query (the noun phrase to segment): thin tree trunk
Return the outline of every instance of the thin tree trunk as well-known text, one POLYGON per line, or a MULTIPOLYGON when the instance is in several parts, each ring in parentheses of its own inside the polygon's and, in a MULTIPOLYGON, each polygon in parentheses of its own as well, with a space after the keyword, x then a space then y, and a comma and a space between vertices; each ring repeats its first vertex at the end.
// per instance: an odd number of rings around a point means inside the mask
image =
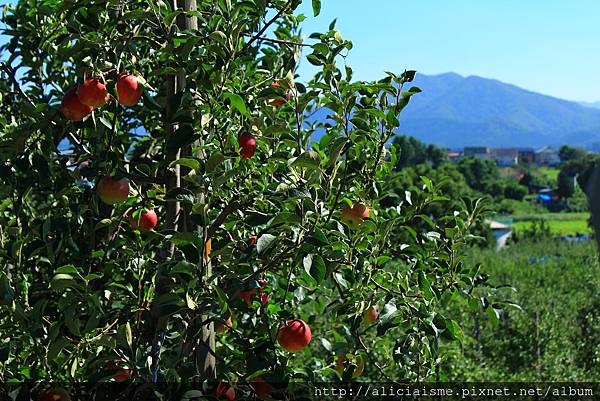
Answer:
MULTIPOLYGON (((200 381, 216 379, 216 363, 214 355, 215 347, 215 340, 214 323, 202 324, 200 338, 196 339, 194 356, 198 377, 200 381)), ((191 212, 187 209, 184 218, 180 220, 187 230, 197 230, 199 235, 203 238, 203 245, 205 248, 209 239, 207 235, 207 224, 206 219, 202 219, 205 225, 194 227, 189 217, 191 212)), ((196 16, 181 16, 178 23, 180 29, 193 30, 198 30, 198 22, 196 16)), ((211 263, 209 258, 204 258, 206 252, 203 248, 201 260, 204 281, 212 275, 212 270, 211 263)), ((197 10, 196 0, 184 0, 184 8, 186 12, 197 10)), ((178 78, 182 89, 185 88, 186 82, 185 71, 181 71, 178 78)), ((202 204, 206 201, 204 193, 202 191, 198 196, 197 201, 202 204)), ((205 159, 204 151, 200 150, 193 155, 201 159, 205 159)), ((191 147, 187 147, 181 154, 188 155, 192 154, 191 147)), ((199 146, 203 145, 203 139, 194 142, 194 146, 199 146)), ((209 319, 209 316, 202 315, 201 320, 203 323, 209 319)))

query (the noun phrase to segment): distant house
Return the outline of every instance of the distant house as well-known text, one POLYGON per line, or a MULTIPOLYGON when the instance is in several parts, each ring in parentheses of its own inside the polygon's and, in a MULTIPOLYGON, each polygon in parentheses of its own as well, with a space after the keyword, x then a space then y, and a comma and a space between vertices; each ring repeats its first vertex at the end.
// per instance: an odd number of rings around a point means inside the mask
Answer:
POLYGON ((490 148, 488 147, 465 147, 463 152, 465 157, 473 157, 492 158, 492 153, 490 148))
POLYGON ((499 250, 505 247, 508 239, 512 234, 512 224, 505 224, 497 221, 491 220, 485 220, 484 223, 488 225, 491 230, 496 240, 496 250, 499 250))
POLYGON ((495 159, 498 166, 510 166, 515 165, 519 163, 519 151, 515 148, 497 148, 492 151, 493 158, 495 159))
POLYGON ((535 159, 535 152, 533 148, 525 147, 521 148, 517 148, 518 152, 519 163, 529 164, 534 163, 535 159))
POLYGON ((454 151, 448 151, 447 154, 448 159, 451 161, 455 162, 459 160, 461 156, 460 152, 454 151))
POLYGON ((535 163, 542 166, 555 166, 560 163, 560 159, 558 155, 558 150, 549 146, 545 146, 535 151, 535 163))

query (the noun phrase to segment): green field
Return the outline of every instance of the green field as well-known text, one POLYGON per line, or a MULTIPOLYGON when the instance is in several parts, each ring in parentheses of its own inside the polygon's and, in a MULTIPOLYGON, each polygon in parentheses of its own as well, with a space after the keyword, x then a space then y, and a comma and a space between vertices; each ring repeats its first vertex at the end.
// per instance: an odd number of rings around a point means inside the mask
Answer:
MULTIPOLYGON (((571 235, 592 233, 590 228, 585 220, 549 220, 545 222, 550 231, 553 235, 571 235)), ((513 226, 517 234, 521 233, 525 230, 530 229, 534 222, 535 221, 520 221, 513 224, 513 226)))
POLYGON ((538 169, 539 173, 540 173, 546 176, 549 180, 556 181, 560 170, 555 168, 543 167, 542 167, 538 169))
POLYGON ((521 233, 525 230, 531 229, 531 228, 536 222, 543 221, 553 235, 565 235, 584 234, 591 233, 591 229, 588 224, 589 213, 546 213, 542 214, 522 215, 513 217, 513 226, 517 234, 521 233))

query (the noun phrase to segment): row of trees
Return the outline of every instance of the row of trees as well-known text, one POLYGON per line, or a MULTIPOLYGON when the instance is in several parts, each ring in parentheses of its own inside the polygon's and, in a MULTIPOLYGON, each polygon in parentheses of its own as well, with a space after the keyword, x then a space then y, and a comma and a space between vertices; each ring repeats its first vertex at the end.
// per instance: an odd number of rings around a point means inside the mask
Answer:
MULTIPOLYGON (((391 177, 400 153, 397 146, 386 147, 398 126, 398 116, 418 89, 409 87, 414 71, 388 75, 377 82, 354 82, 350 66, 338 64, 352 46, 331 23, 327 32, 310 34, 308 44, 302 41, 298 0, 200 1, 117 1, 51 2, 36 0, 9 6, 3 20, 9 40, 1 49, 0 148, 0 380, 20 382, 28 379, 62 381, 129 380, 140 383, 175 382, 192 383, 198 390, 205 381, 235 383, 235 389, 265 398, 290 380, 352 378, 362 360, 366 379, 423 380, 441 375, 440 352, 449 343, 463 339, 460 323, 441 314, 442 307, 458 298, 472 298, 473 289, 486 282, 477 267, 466 265, 459 256, 486 207, 480 202, 445 198, 439 183, 423 176, 418 184, 399 191, 391 177), (76 123, 66 120, 58 109, 65 93, 91 76, 101 79, 113 99, 76 123), (127 71, 145 86, 142 100, 129 108, 116 102, 115 81, 127 71), (102 177, 129 184, 125 199, 108 205, 98 200, 97 187, 102 177), (126 223, 134 210, 152 209, 154 230, 140 230, 140 225, 126 223), (305 84, 296 81, 298 61, 304 57, 320 71, 305 84), (335 125, 307 121, 306 117, 322 106, 332 111, 335 125), (319 143, 310 143, 314 131, 327 130, 319 143), (344 220, 343 210, 361 213, 344 220), (426 212, 432 206, 441 210, 435 217, 426 212)), ((320 1, 312 0, 314 15, 319 13, 320 1)), ((219 393, 231 395, 230 388, 222 384, 219 393)))
POLYGON ((489 159, 474 157, 464 157, 455 163, 450 163, 446 151, 432 144, 427 145, 412 136, 396 136, 393 142, 401 150, 395 167, 404 178, 402 180, 403 184, 413 185, 423 173, 414 173, 418 169, 423 169, 423 167, 415 168, 415 166, 426 165, 425 170, 430 173, 424 175, 436 174, 441 178, 442 176, 451 177, 452 184, 448 183, 448 193, 454 193, 487 195, 493 199, 505 199, 522 200, 528 192, 527 187, 513 179, 502 177, 494 161, 489 159))

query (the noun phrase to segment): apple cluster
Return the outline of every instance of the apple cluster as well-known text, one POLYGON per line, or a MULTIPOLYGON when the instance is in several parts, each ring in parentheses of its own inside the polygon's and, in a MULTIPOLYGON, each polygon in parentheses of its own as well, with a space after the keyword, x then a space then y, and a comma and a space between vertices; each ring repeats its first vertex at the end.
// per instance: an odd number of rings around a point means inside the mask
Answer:
MULTIPOLYGON (((59 110, 67 120, 76 121, 81 121, 96 108, 102 107, 107 104, 110 99, 110 95, 106 88, 106 86, 99 77, 92 77, 84 80, 82 84, 72 88, 67 91, 64 96, 59 110)), ((131 74, 122 74, 118 77, 116 85, 119 103, 125 106, 133 106, 138 102, 143 92, 143 87, 136 76, 131 74)))
MULTIPOLYGON (((81 121, 96 108, 102 107, 107 104, 111 97, 104 84, 99 77, 92 77, 84 80, 82 84, 72 88, 66 92, 61 103, 60 111, 66 119, 73 121, 81 121)), ((96 189, 99 197, 105 204, 112 205, 127 200, 129 193, 129 182, 126 178, 118 179, 105 176, 98 183, 96 189)), ((143 86, 134 74, 121 74, 117 80, 116 85, 118 101, 121 105, 130 107, 136 104, 143 94, 143 86)), ((152 230, 157 224, 157 214, 151 209, 144 209, 133 213, 128 217, 132 228, 142 232, 152 230)))

